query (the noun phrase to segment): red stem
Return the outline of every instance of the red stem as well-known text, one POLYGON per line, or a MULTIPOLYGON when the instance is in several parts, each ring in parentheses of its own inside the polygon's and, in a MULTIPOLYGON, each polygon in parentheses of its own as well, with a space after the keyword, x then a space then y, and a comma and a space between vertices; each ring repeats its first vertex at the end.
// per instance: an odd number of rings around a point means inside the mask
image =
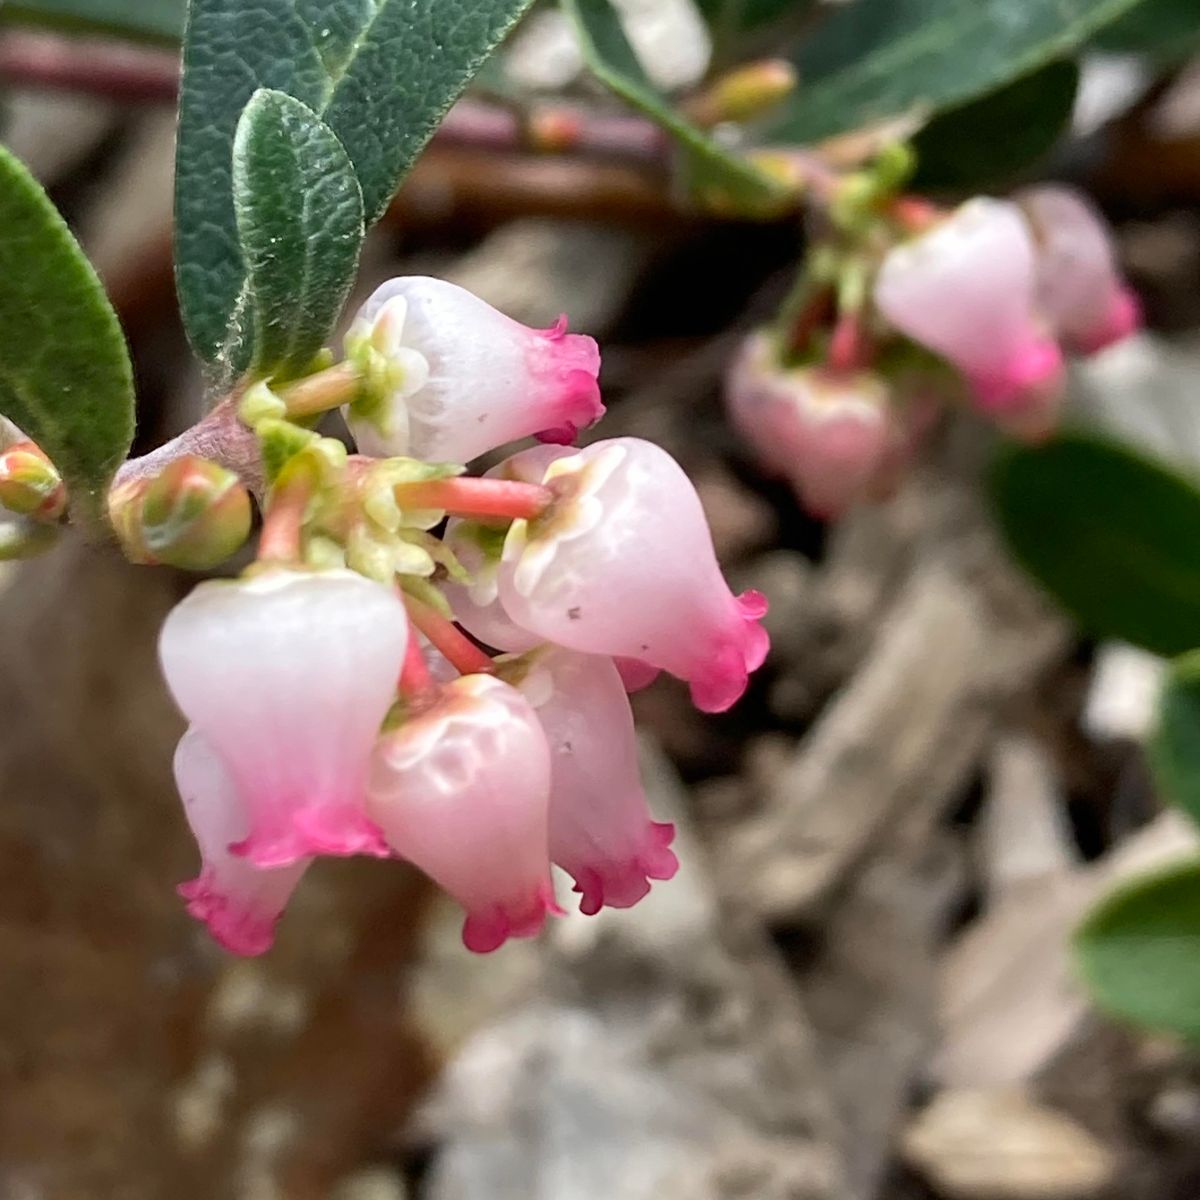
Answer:
POLYGON ((435 609, 407 593, 402 594, 411 622, 462 675, 493 672, 494 667, 492 660, 448 619, 435 609))
POLYGON ((402 508, 440 510, 459 516, 486 518, 533 519, 541 515, 553 500, 554 494, 550 489, 541 485, 507 480, 466 477, 399 484, 394 489, 396 501, 402 508))
POLYGON ((297 563, 301 560, 303 523, 313 491, 312 482, 307 477, 300 476, 283 484, 272 492, 264 518, 257 557, 260 562, 297 563))
POLYGON ((422 654, 417 634, 410 616, 410 633, 404 662, 399 681, 399 690, 404 697, 411 701, 422 699, 434 690, 435 683, 422 654))

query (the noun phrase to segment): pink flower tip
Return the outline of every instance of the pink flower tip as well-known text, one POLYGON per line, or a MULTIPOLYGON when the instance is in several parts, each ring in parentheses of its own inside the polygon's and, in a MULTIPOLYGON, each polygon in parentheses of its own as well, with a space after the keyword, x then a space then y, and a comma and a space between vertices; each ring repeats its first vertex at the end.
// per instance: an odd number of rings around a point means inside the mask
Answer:
POLYGON ((260 869, 278 868, 315 855, 391 857, 392 853, 380 828, 359 810, 349 806, 314 806, 295 811, 287 828, 252 833, 244 839, 230 844, 229 851, 260 869))
POLYGON ((1062 352, 1054 341, 1040 340, 1030 343, 1010 359, 1004 372, 1000 374, 973 377, 971 383, 983 410, 998 415, 1026 408, 1032 398, 1041 396, 1053 400, 1062 389, 1064 368, 1062 352))
POLYGON ((540 883, 531 895, 520 903, 497 904, 483 910, 469 912, 464 922, 462 936, 464 946, 473 953, 486 954, 499 948, 510 938, 529 938, 541 933, 548 915, 562 916, 566 913, 557 903, 551 883, 547 880, 540 883))
POLYGON ((569 334, 567 316, 562 314, 551 328, 537 332, 547 345, 540 366, 536 368, 555 397, 553 404, 561 423, 535 434, 538 441, 555 445, 572 445, 582 431, 597 423, 605 413, 598 381, 600 366, 600 351, 595 339, 585 335, 569 334))
POLYGON ((768 611, 767 600, 760 592, 750 590, 733 599, 741 619, 740 637, 727 641, 714 652, 703 669, 689 681, 692 700, 700 711, 714 713, 725 712, 740 700, 748 685, 750 674, 763 665, 770 648, 769 636, 759 623, 768 611))
POLYGON ((1110 305, 1106 320, 1095 329, 1088 337, 1081 339, 1078 348, 1084 354, 1089 355, 1097 353, 1124 340, 1139 330, 1143 323, 1143 312, 1139 298, 1129 288, 1121 288, 1116 292, 1110 305))
POLYGON ((595 915, 605 906, 613 908, 630 908, 650 893, 650 880, 665 881, 673 878, 679 867, 678 859, 670 848, 675 836, 675 826, 669 823, 651 822, 646 827, 644 843, 637 853, 622 861, 601 861, 578 872, 573 890, 581 896, 580 911, 585 915, 595 915))
POLYGON ((205 870, 194 880, 178 885, 177 892, 186 902, 186 910, 191 916, 205 924, 211 937, 227 951, 243 957, 260 956, 271 948, 281 913, 270 914, 233 902, 227 893, 217 886, 211 871, 205 870))

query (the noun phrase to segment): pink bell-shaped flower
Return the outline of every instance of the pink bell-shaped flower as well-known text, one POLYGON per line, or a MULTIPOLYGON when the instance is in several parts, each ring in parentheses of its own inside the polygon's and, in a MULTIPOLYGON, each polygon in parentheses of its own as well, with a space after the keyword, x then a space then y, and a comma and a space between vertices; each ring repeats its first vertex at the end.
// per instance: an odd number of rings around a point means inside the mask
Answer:
POLYGON ((650 880, 672 879, 679 866, 671 847, 675 826, 652 820, 640 778, 633 717, 619 673, 610 659, 555 647, 542 654, 521 687, 535 708, 549 742, 551 759, 550 850, 551 859, 574 878, 582 912, 592 916, 603 906, 630 908, 650 891, 650 880))
POLYGON ((966 377, 980 408, 1003 427, 1028 438, 1043 436, 1052 428, 1063 391, 1062 352, 1041 323, 1036 308, 1037 264, 1033 236, 1018 206, 1009 202, 980 197, 968 202, 925 233, 891 250, 884 260, 874 286, 874 301, 881 314, 900 332, 950 361, 966 377))
POLYGON ((704 711, 725 711, 744 693, 750 672, 761 666, 768 649, 768 637, 758 622, 766 610, 765 600, 755 592, 734 598, 720 572, 702 505, 684 471, 666 452, 651 443, 630 437, 596 443, 546 466, 540 481, 556 492, 556 500, 539 520, 514 522, 506 539, 497 586, 506 613, 520 626, 548 640, 587 653, 625 657, 665 670, 689 682, 694 702, 704 711))
POLYGON ((535 435, 546 442, 567 443, 604 414, 598 383, 600 356, 594 338, 567 333, 565 317, 549 330, 534 330, 515 322, 463 288, 434 278, 414 276, 393 279, 379 288, 361 310, 347 337, 347 353, 354 359, 368 346, 376 364, 369 396, 344 411, 360 452, 373 457, 408 456, 426 461, 464 463, 509 442, 535 435))
POLYGON ((407 643, 408 623, 402 603, 390 589, 347 570, 312 572, 276 568, 238 581, 205 581, 170 613, 160 636, 160 655, 169 688, 184 714, 224 763, 247 808, 249 834, 233 848, 259 868, 283 867, 315 854, 387 854, 386 842, 364 811, 364 788, 369 757, 382 721, 393 701, 407 643))
POLYGON ((490 676, 465 676, 443 687, 435 700, 379 739, 372 758, 368 791, 368 809, 396 853, 415 863, 467 909, 462 939, 469 950, 484 953, 500 947, 509 937, 532 937, 541 931, 547 913, 559 912, 549 874, 548 819, 550 756, 544 732, 532 708, 516 689, 490 676))
POLYGON ((179 743, 174 760, 174 773, 188 823, 200 849, 202 865, 199 877, 178 887, 191 915, 206 924, 212 937, 230 952, 246 956, 262 955, 273 943, 275 926, 309 863, 309 859, 273 870, 261 870, 230 851, 229 846, 245 837, 250 827, 246 808, 225 766, 198 732, 190 727, 179 743))
POLYGON ((759 332, 748 340, 731 368, 726 389, 727 406, 733 423, 752 448, 766 471, 789 480, 804 506, 817 517, 838 517, 856 501, 869 494, 888 461, 890 452, 899 435, 884 379, 870 371, 838 371, 815 365, 788 369, 779 366, 775 347, 770 336, 759 332))
POLYGON ((1110 234, 1102 218, 1078 190, 1045 184, 1019 193, 1016 198, 1033 229, 1038 251, 1038 304, 1068 349, 1084 354, 1092 354, 1132 334, 1141 321, 1139 301, 1120 276, 1110 234))

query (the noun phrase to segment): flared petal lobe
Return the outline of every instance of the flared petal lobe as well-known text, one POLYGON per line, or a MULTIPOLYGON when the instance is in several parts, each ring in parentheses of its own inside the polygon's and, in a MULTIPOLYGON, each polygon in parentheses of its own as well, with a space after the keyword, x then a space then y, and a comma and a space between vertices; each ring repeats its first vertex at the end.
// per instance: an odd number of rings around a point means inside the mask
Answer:
POLYGON ((550 756, 545 735, 532 708, 516 689, 490 676, 465 676, 445 686, 436 701, 381 738, 372 759, 369 784, 369 813, 384 831, 393 850, 422 869, 467 909, 462 938, 468 949, 483 953, 496 949, 510 937, 529 937, 541 932, 547 913, 557 912, 549 870, 548 823, 550 756))
POLYGON ((510 319, 467 290, 442 280, 413 276, 394 279, 381 286, 362 308, 346 341, 352 357, 362 345, 372 345, 384 370, 370 397, 344 411, 361 453, 377 457, 403 455, 427 461, 465 463, 508 443, 534 435, 551 442, 569 442, 604 414, 598 382, 600 354, 593 338, 568 333, 565 317, 548 330, 531 329, 510 319))
POLYGON ((522 688, 535 708, 549 742, 551 763, 550 850, 551 859, 574 878, 582 912, 592 916, 604 906, 626 909, 649 893, 651 880, 672 879, 679 863, 670 848, 675 827, 652 820, 640 778, 634 722, 622 680, 612 660, 555 647, 542 655, 522 688))
POLYGON ((619 438, 594 444, 546 466, 541 481, 554 490, 557 498, 541 519, 515 522, 508 534, 497 579, 499 597, 510 619, 544 639, 587 653, 635 659, 688 681, 696 705, 706 711, 725 711, 744 693, 750 673, 763 663, 769 644, 759 622, 766 602, 754 592, 736 598, 723 580, 700 499, 683 470, 663 449, 636 438, 619 438))
POLYGON ((180 740, 174 759, 175 778, 187 819, 201 853, 202 865, 199 877, 178 887, 191 915, 206 924, 214 940, 233 953, 246 956, 260 955, 271 947, 279 918, 309 863, 306 859, 286 867, 263 871, 231 852, 229 847, 245 837, 249 828, 248 811, 229 774, 211 747, 193 727, 180 740))
POLYGON ((389 588, 348 571, 313 572, 278 569, 240 580, 203 582, 169 616, 160 637, 160 654, 169 687, 180 709, 224 763, 247 808, 248 834, 234 849, 259 868, 288 866, 314 854, 387 854, 386 842, 364 812, 366 767, 381 722, 392 704, 407 642, 408 624, 402 603, 389 588))

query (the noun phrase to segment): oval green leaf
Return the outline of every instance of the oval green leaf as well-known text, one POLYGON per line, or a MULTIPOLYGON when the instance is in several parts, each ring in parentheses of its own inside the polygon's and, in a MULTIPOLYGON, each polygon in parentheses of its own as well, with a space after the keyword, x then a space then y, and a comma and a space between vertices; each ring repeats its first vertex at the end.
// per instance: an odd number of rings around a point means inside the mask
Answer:
POLYGON ((1149 750, 1154 773, 1163 797, 1187 813, 1192 820, 1200 824, 1200 652, 1195 651, 1176 660, 1172 665, 1160 702, 1157 727, 1150 741, 1149 750))
POLYGON ((255 376, 288 376, 304 371, 330 335, 355 278, 364 232, 362 194, 348 156, 331 130, 308 107, 280 92, 261 90, 249 101, 235 136, 233 184, 240 242, 248 277, 248 296, 254 323, 255 376))
POLYGON ((1088 917, 1076 935, 1075 948, 1078 964, 1096 1005, 1113 1016, 1151 1030, 1175 1033, 1191 1041, 1200 1041, 1200 863, 1189 862, 1128 884, 1107 897, 1088 917))
POLYGON ((919 166, 913 186, 918 190, 970 190, 1009 180, 1047 154, 1065 131, 1073 112, 1080 71, 1073 61, 1056 61, 969 104, 942 112, 913 139, 919 166))
POLYGON ((37 442, 58 467, 70 490, 73 512, 96 513, 103 490, 128 452, 134 428, 134 397, 131 365, 119 322, 94 271, 71 232, 36 180, 8 151, 0 148, 0 411, 37 442))
POLYGON ((452 103, 533 0, 254 0, 191 0, 185 44, 176 173, 176 275, 184 324, 194 349, 220 383, 227 383, 253 360, 253 330, 247 312, 246 267, 240 248, 232 185, 233 140, 240 115, 253 94, 262 88, 288 93, 322 118, 345 148, 360 183, 368 226, 381 217, 400 182, 452 103))
POLYGON ((979 97, 1076 50, 1109 23, 1133 9, 1140 0, 861 0, 830 7, 830 14, 796 56, 802 85, 767 132, 770 141, 802 144, 913 112, 928 116, 979 97))
POLYGON ((1001 528, 1016 558, 1090 633, 1126 640, 1159 654, 1175 656, 1200 643, 1200 490, 1185 478, 1117 444, 1081 434, 1066 435, 1042 447, 1013 447, 1000 456, 992 477, 992 497, 1001 528))

